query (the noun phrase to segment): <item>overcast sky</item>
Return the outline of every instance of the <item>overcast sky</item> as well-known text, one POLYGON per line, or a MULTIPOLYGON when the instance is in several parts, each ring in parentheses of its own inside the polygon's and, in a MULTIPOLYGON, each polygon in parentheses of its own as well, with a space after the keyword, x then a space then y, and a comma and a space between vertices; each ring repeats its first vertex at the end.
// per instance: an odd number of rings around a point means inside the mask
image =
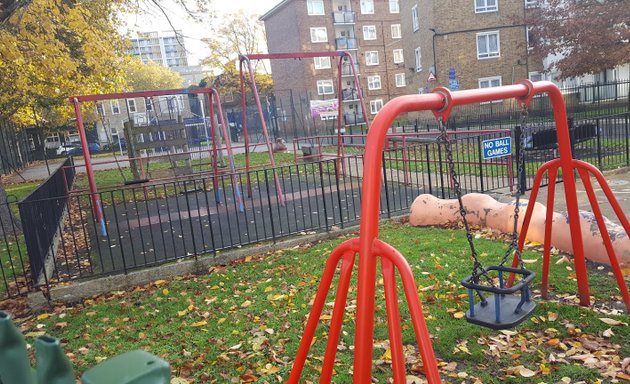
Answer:
MULTIPOLYGON (((171 16, 169 18, 175 29, 181 29, 185 37, 185 44, 188 51, 189 65, 197 65, 201 59, 210 55, 201 40, 209 35, 209 28, 204 23, 195 23, 185 16, 184 12, 173 4, 170 0, 165 0, 160 2, 171 16)), ((216 11, 218 18, 222 14, 232 13, 242 9, 251 14, 259 16, 265 13, 283 0, 213 0, 212 7, 216 11)), ((124 32, 129 31, 133 36, 133 32, 143 32, 152 31, 167 32, 173 30, 166 17, 154 11, 147 15, 129 15, 126 19, 127 25, 124 32)))

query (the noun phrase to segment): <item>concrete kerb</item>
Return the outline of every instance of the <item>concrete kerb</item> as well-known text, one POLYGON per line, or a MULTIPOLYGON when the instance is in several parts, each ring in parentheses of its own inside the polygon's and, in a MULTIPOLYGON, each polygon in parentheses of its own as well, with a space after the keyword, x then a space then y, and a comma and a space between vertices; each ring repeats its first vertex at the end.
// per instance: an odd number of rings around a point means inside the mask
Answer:
MULTIPOLYGON (((304 244, 329 240, 358 231, 358 224, 341 229, 334 229, 328 232, 305 235, 294 237, 272 244, 255 245, 221 252, 216 256, 202 256, 197 259, 186 259, 171 263, 132 272, 126 274, 106 276, 89 280, 75 282, 68 285, 54 286, 48 289, 48 299, 43 291, 29 293, 27 299, 30 308, 35 312, 41 311, 51 302, 60 302, 68 304, 76 303, 93 296, 109 292, 123 290, 135 286, 147 284, 160 279, 166 279, 188 274, 200 274, 206 272, 208 268, 218 265, 225 265, 249 256, 257 255, 295 247, 304 244)), ((395 221, 407 216, 407 214, 392 217, 386 221, 395 221)))

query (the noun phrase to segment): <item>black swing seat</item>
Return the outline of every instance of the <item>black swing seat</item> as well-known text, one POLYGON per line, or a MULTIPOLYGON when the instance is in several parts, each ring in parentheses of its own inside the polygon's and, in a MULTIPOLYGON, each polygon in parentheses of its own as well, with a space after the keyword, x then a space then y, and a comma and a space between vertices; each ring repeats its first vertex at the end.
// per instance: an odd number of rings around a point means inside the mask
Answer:
MULTIPOLYGON (((527 270, 503 266, 490 266, 483 268, 483 274, 493 271, 498 271, 500 287, 484 285, 477 283, 473 275, 467 277, 461 282, 464 287, 468 288, 470 309, 466 313, 466 320, 471 323, 497 330, 512 328, 527 319, 531 313, 535 310, 536 304, 531 298, 529 283, 535 278, 535 273, 527 270), (507 288, 504 283, 504 272, 522 275, 522 279, 511 287, 507 288), (475 291, 480 298, 478 303, 474 304, 474 295, 475 291), (484 292, 493 294, 485 298, 484 292), (515 295, 518 291, 521 295, 515 295)), ((478 274, 476 280, 479 280, 478 274)))

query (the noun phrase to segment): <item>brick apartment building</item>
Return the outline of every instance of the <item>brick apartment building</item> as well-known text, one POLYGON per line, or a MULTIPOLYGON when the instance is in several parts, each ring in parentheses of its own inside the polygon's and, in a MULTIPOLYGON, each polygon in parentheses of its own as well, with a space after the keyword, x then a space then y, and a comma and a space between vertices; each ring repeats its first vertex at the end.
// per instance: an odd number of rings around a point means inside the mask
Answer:
POLYGON ((407 73, 409 93, 427 92, 438 86, 444 86, 452 90, 509 85, 520 79, 544 80, 542 61, 529 56, 528 44, 534 43, 524 22, 524 16, 530 7, 535 7, 538 0, 401 0, 400 6, 403 41, 403 49, 408 69, 407 73))
MULTIPOLYGON (((359 77, 359 84, 355 84, 349 61, 345 63, 342 72, 343 95, 342 108, 345 125, 351 125, 362 120, 362 112, 357 89, 362 90, 370 119, 392 98, 406 93, 406 66, 404 59, 400 20, 399 0, 283 0, 260 18, 265 24, 268 51, 272 53, 326 51, 348 51, 353 57, 359 77)), ((337 99, 338 61, 326 58, 297 60, 271 60, 275 96, 280 99, 290 91, 294 98, 307 94, 309 100, 337 99)))

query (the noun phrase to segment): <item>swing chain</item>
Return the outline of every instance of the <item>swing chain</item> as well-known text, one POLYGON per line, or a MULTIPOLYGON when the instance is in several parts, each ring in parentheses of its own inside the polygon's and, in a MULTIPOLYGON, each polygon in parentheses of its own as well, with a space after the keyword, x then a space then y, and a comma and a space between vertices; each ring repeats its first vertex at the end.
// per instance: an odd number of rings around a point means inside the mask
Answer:
POLYGON ((521 133, 519 139, 519 152, 517 158, 517 167, 515 200, 514 215, 514 224, 511 241, 507 252, 506 252, 500 265, 503 266, 507 261, 510 254, 511 254, 513 250, 517 257, 521 269, 524 269, 524 264, 522 258, 522 251, 518 246, 518 240, 519 236, 518 231, 518 223, 520 207, 520 198, 523 193, 523 185, 521 185, 521 176, 524 169, 525 160, 524 157, 524 146, 525 142, 523 132, 527 129, 528 111, 527 106, 523 106, 521 113, 521 133))
POLYGON ((454 188, 455 195, 459 203, 459 211, 465 228, 467 240, 468 242, 473 260, 473 281, 478 281, 479 277, 484 275, 491 285, 492 283, 492 279, 485 271, 481 262, 479 261, 477 252, 474 243, 470 226, 466 217, 467 213, 462 200, 461 185, 456 171, 453 157, 452 144, 441 116, 438 120, 438 125, 440 134, 437 138, 438 144, 444 144, 447 156, 447 160, 449 168, 449 175, 454 188))

